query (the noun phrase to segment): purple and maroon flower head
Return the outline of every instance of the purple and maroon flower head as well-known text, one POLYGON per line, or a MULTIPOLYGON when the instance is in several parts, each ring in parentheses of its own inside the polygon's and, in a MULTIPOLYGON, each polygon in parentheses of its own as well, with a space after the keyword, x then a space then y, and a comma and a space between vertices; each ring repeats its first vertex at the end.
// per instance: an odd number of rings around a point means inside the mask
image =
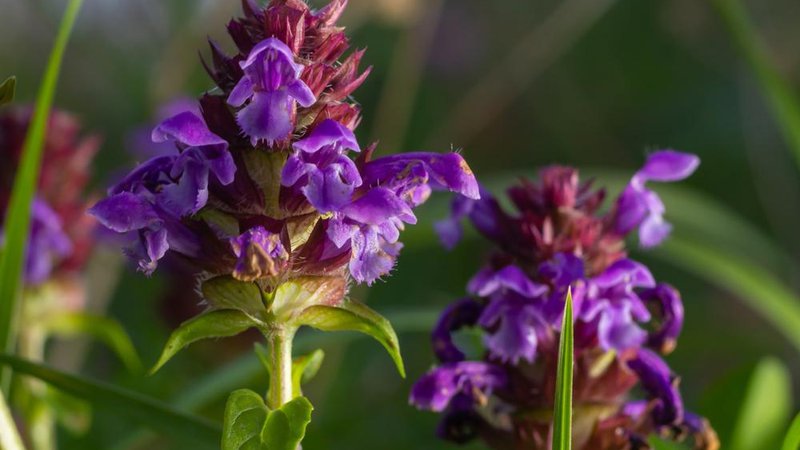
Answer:
POLYGON ((700 162, 694 155, 669 150, 652 153, 608 211, 601 212, 605 191, 594 189, 591 182, 580 182, 576 169, 554 166, 541 170, 539 182, 524 180, 507 190, 515 212, 509 213, 486 191, 479 200, 455 198, 450 218, 436 225, 444 244, 453 247, 461 236, 461 219, 466 219, 496 247, 485 266, 468 283, 469 296, 451 305, 443 313, 432 334, 434 352, 441 364, 422 377, 413 388, 409 401, 418 407, 444 413, 439 432, 442 437, 459 443, 478 437, 495 449, 548 449, 560 327, 567 289, 572 288, 575 311, 574 447, 587 450, 648 449, 647 436, 653 434, 677 440, 692 439, 696 448, 708 450, 719 448, 715 433, 706 421, 684 409, 677 378, 660 356, 674 351, 684 315, 680 293, 670 285, 657 282, 646 266, 627 257, 624 238, 636 229, 641 247, 655 247, 667 237, 671 228, 664 218, 664 203, 645 183, 682 180, 692 174, 700 162), (458 344, 457 334, 470 331, 481 333, 484 350, 471 358, 458 344), (628 394, 638 384, 646 397, 634 401, 628 394))
MULTIPOLYGON (((91 162, 99 147, 100 139, 96 136, 82 136, 78 119, 63 111, 53 110, 50 115, 44 145, 44 154, 37 191, 32 206, 31 225, 24 272, 25 286, 34 287, 54 279, 65 281, 83 268, 93 246, 93 235, 95 220, 85 214, 89 204, 84 191, 89 178, 91 162)), ((0 110, 0 152, 6 160, 5 170, 0 171, 0 211, 4 216, 9 202, 14 179, 21 155, 26 133, 31 121, 32 109, 28 107, 14 107, 0 110)))
POLYGON ((374 159, 375 145, 362 148, 353 133, 360 120, 360 109, 350 96, 370 72, 358 68, 364 51, 348 52, 350 42, 336 22, 347 2, 335 0, 317 11, 298 0, 273 0, 261 9, 252 1, 243 1, 244 17, 229 22, 228 31, 238 51, 232 55, 225 54, 215 42, 211 42, 211 59, 205 66, 217 86, 199 99, 199 114, 187 110, 162 122, 152 133, 153 141, 174 143, 174 150, 145 161, 109 190, 108 197, 95 205, 91 212, 107 227, 130 238, 127 251, 149 275, 168 252, 196 267, 203 277, 230 276, 242 282, 255 282, 267 295, 286 281, 307 276, 349 277, 370 284, 391 271, 402 245, 398 239, 405 225, 417 222, 412 209, 426 200, 432 190, 450 190, 471 199, 479 199, 478 183, 462 157, 455 153, 404 153, 374 159))

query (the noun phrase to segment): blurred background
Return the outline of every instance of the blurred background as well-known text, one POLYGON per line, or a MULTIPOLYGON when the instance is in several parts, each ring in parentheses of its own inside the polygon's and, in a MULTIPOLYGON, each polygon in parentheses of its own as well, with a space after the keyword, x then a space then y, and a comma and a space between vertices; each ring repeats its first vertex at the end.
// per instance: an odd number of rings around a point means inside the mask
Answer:
MULTIPOLYGON (((681 376, 685 402, 710 419, 725 443, 735 428, 752 369, 767 356, 777 358, 790 370, 782 379, 800 393, 800 323, 789 321, 798 304, 800 247, 800 176, 789 129, 773 114, 782 97, 771 96, 747 59, 748 44, 758 44, 765 61, 793 86, 800 84, 800 3, 795 0, 748 0, 744 6, 760 40, 733 26, 736 18, 705 0, 352 0, 344 18, 355 47, 368 47, 365 59, 374 72, 356 93, 365 118, 357 133, 362 144, 380 139, 379 152, 461 149, 479 178, 497 192, 520 176, 535 177, 539 167, 554 163, 578 166, 615 194, 642 162, 648 150, 669 147, 701 155, 701 170, 679 186, 661 189, 675 232, 675 243, 655 252, 632 251, 633 257, 648 263, 657 279, 671 283, 683 293, 687 320, 677 351, 667 359, 681 376)), ((434 437, 437 416, 406 406, 409 387, 433 362, 427 331, 436 311, 465 293, 465 285, 489 247, 474 235, 451 253, 438 246, 431 225, 447 211, 444 196, 420 209, 421 222, 404 236, 406 246, 394 275, 370 289, 356 288, 352 294, 395 320, 409 376, 400 380, 384 350, 367 339, 348 334, 323 338, 311 332, 299 336, 301 350, 324 348, 327 361, 306 391, 316 408, 304 449, 422 449, 451 448, 434 437)), ((80 116, 86 130, 104 136, 92 185, 97 192, 136 160, 134 130, 152 123, 160 105, 175 98, 196 96, 211 86, 197 55, 206 53, 208 35, 231 49, 224 24, 240 10, 235 0, 86 0, 65 58, 55 104, 80 116)), ((127 373, 110 352, 96 345, 75 371, 169 401, 174 406, 220 419, 227 393, 237 386, 265 390, 264 372, 252 355, 252 336, 194 344, 153 377, 127 373)), ((133 271, 110 248, 96 255, 90 274, 93 307, 121 320, 146 364, 155 361, 172 327, 199 311, 192 281, 165 269, 149 280, 133 271)), ((65 2, 53 0, 0 0, 0 78, 14 73, 18 78, 18 101, 33 101, 65 2)), ((137 426, 111 414, 97 413, 88 435, 62 434, 63 449, 178 448, 164 438, 140 433, 137 426)), ((787 417, 800 403, 777 390, 787 417)))

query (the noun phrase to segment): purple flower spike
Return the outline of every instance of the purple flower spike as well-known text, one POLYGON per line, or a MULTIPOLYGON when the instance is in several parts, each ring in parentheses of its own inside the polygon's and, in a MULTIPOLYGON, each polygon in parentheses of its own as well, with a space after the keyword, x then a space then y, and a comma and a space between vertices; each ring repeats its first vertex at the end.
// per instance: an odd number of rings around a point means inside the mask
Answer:
POLYGON ((645 187, 647 181, 669 182, 683 180, 692 174, 699 165, 700 161, 696 155, 668 150, 655 152, 649 157, 643 168, 636 173, 617 201, 614 218, 614 227, 618 234, 626 234, 638 226, 640 244, 644 247, 651 247, 659 245, 668 235, 671 230, 671 225, 662 218, 666 208, 658 195, 645 187))
POLYGON ((309 136, 294 144, 295 153, 289 157, 282 173, 282 185, 289 187, 294 186, 299 188, 311 204, 322 213, 337 211, 351 201, 354 189, 363 183, 355 163, 346 154, 347 150, 361 151, 352 131, 335 121, 329 119, 324 121, 311 132, 309 136))
POLYGON ((180 217, 196 213, 207 203, 208 195, 209 173, 213 174, 221 184, 227 185, 233 182, 236 170, 236 166, 228 149, 228 142, 209 131, 204 121, 194 113, 186 111, 166 120, 153 130, 152 137, 154 142, 164 142, 168 140, 174 140, 181 150, 181 154, 174 159, 168 175, 177 182, 166 184, 158 195, 160 205, 173 214, 180 217))
POLYGON ((480 404, 485 403, 486 397, 495 389, 503 387, 507 383, 504 371, 499 367, 481 362, 464 362, 445 364, 430 371, 416 382, 412 389, 409 402, 419 408, 440 412, 446 409, 457 394, 464 394, 473 400, 473 404, 480 404))
POLYGON ((252 145, 256 145, 259 140, 265 140, 269 146, 275 141, 288 137, 293 129, 292 118, 295 101, 304 107, 310 107, 316 100, 314 94, 300 78, 304 66, 294 62, 294 55, 289 47, 277 38, 271 37, 262 41, 251 50, 246 60, 239 64, 245 73, 231 92, 227 101, 231 106, 240 107, 249 100, 248 104, 238 112, 237 119, 242 131, 250 137, 252 145))
POLYGON ((41 199, 37 197, 33 201, 31 208, 31 224, 26 256, 24 275, 26 283, 30 285, 36 285, 48 280, 55 265, 60 259, 68 256, 72 251, 73 246, 62 226, 62 222, 56 213, 41 199))
POLYGON ((493 355, 505 362, 517 364, 521 358, 532 363, 535 359, 540 340, 548 338, 548 324, 541 309, 541 303, 534 303, 529 299, 513 293, 508 293, 502 297, 495 297, 484 310, 479 320, 479 324, 489 332, 484 339, 487 347, 493 355))
POLYGON ((383 186, 389 188, 413 207, 417 206, 425 201, 430 194, 432 189, 447 190, 458 193, 471 199, 480 199, 480 193, 478 184, 471 170, 461 155, 457 153, 450 153, 442 154, 422 152, 412 152, 383 157, 370 161, 364 166, 363 175, 365 183, 370 186, 383 186))
POLYGON ((646 349, 640 349, 635 358, 627 362, 628 367, 637 375, 643 387, 648 394, 656 403, 652 413, 654 422, 658 425, 669 425, 678 424, 683 421, 684 413, 683 402, 677 387, 678 381, 664 361, 656 354, 646 349))
POLYGON ((431 335, 435 354, 441 362, 455 362, 465 360, 465 354, 453 343, 452 333, 464 327, 475 325, 480 315, 483 308, 479 303, 469 298, 465 298, 449 306, 441 315, 431 335))
POLYGON ((284 265, 290 256, 280 239, 280 234, 271 233, 261 226, 257 226, 248 230, 236 238, 231 239, 231 246, 238 259, 233 274, 235 278, 244 281, 251 281, 270 276, 277 276, 280 266, 284 265))
POLYGON ((525 274, 518 266, 513 265, 509 265, 496 271, 488 267, 481 270, 471 279, 467 286, 468 292, 475 294, 482 297, 487 297, 501 290, 506 289, 516 292, 521 295, 528 298, 538 297, 547 291, 547 287, 533 282, 525 274))
POLYGON ((646 302, 652 302, 656 304, 659 311, 660 327, 649 335, 647 341, 648 346, 658 351, 663 354, 671 353, 675 347, 682 328, 684 317, 684 310, 682 301, 679 292, 668 284, 659 284, 654 288, 645 290, 640 293, 642 300, 646 302))

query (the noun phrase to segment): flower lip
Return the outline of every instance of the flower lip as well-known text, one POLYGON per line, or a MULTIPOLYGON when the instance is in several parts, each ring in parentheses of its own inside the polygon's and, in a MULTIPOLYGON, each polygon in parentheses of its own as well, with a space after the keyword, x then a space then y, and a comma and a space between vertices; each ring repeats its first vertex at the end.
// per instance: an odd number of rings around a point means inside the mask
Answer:
POLYGON ((333 147, 336 151, 351 150, 356 152, 360 152, 360 147, 352 131, 348 128, 338 122, 331 119, 326 119, 314 128, 309 135, 293 144, 294 149, 310 153, 314 153, 326 147, 333 147))

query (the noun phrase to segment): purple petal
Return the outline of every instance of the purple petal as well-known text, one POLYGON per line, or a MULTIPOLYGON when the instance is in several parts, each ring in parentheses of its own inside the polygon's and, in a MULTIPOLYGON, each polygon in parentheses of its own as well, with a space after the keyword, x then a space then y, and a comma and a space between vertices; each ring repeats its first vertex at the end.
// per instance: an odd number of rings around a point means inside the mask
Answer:
POLYGON ((529 279, 525 273, 518 266, 510 265, 496 271, 491 268, 485 268, 478 272, 470 281, 467 288, 469 292, 482 297, 487 297, 505 288, 516 292, 528 298, 533 298, 541 295, 548 290, 546 286, 535 283, 529 279))
POLYGON ((360 223, 375 225, 379 225, 394 217, 401 218, 404 222, 412 224, 417 222, 410 207, 389 190, 384 188, 373 188, 357 200, 342 208, 342 213, 351 219, 360 223))
POLYGON ((631 306, 628 304, 623 304, 618 307, 611 308, 607 308, 600 318, 598 325, 598 335, 601 346, 604 350, 609 350, 613 349, 619 352, 632 348, 638 348, 643 344, 647 337, 647 333, 638 326, 634 321, 631 315, 631 306))
POLYGON ((396 257, 397 247, 387 246, 385 242, 374 228, 369 226, 362 226, 359 230, 352 235, 350 239, 352 251, 349 267, 351 275, 359 282, 365 282, 370 285, 382 276, 390 272, 394 266, 396 257))
POLYGON ((530 300, 511 294, 501 298, 494 298, 484 310, 479 319, 479 324, 487 330, 484 342, 493 355, 506 362, 517 364, 521 358, 533 363, 535 358, 540 337, 547 334, 548 327, 536 305, 530 303, 530 300))
POLYGON ((268 92, 256 92, 248 105, 239 111, 237 115, 237 121, 243 132, 250 137, 252 145, 256 145, 259 140, 265 140, 269 146, 274 142, 288 137, 292 131, 291 114, 291 106, 287 92, 283 90, 268 92))
POLYGON ((289 95, 297 101, 302 107, 310 107, 316 102, 316 98, 310 88, 302 81, 298 79, 287 86, 289 95))
POLYGON ((247 76, 243 76, 233 89, 227 100, 228 104, 234 107, 241 107, 247 100, 253 96, 254 92, 254 82, 247 76))
POLYGON ((453 191, 472 199, 480 199, 480 189, 473 173, 461 155, 457 153, 449 153, 443 154, 423 152, 414 152, 388 156, 376 159, 367 163, 364 168, 364 178, 368 185, 383 185, 391 188, 409 199, 417 198, 411 202, 416 206, 425 196, 414 192, 421 187, 428 187, 453 191))
POLYGON ((670 353, 675 347, 677 339, 681 332, 684 318, 684 310, 682 301, 679 293, 671 286, 667 284, 659 284, 654 288, 641 291, 640 296, 643 301, 656 304, 658 312, 657 315, 660 327, 649 334, 647 342, 648 346, 655 349, 664 354, 670 353))
POLYGON ((434 352, 439 360, 443 362, 454 362, 464 360, 465 356, 463 352, 457 347, 452 338, 452 333, 464 327, 476 324, 483 308, 481 305, 472 299, 467 298, 458 301, 447 307, 443 312, 433 330, 431 336, 433 344, 434 352))
POLYGON ((672 425, 682 423, 684 412, 683 403, 677 385, 678 381, 664 361, 654 353, 646 349, 639 349, 635 358, 627 362, 628 366, 638 377, 649 397, 656 400, 657 404, 653 410, 653 419, 657 425, 672 425))
POLYGON ((360 147, 352 131, 338 122, 327 118, 314 128, 308 136, 294 143, 293 147, 297 150, 309 153, 314 153, 324 148, 331 147, 340 152, 346 150, 352 150, 360 153, 360 147))
POLYGON ((696 170, 700 163, 700 159, 696 155, 670 150, 664 150, 653 153, 649 156, 644 166, 637 172, 636 176, 642 184, 648 181, 670 182, 683 180, 688 177, 696 170))
POLYGON ((129 192, 123 192, 111 196, 102 200, 88 210, 89 214, 95 216, 102 225, 114 231, 121 233, 137 230, 150 227, 162 221, 149 202, 139 196, 129 192))
POLYGON ((153 142, 163 142, 168 140, 172 140, 189 147, 216 146, 220 146, 226 149, 228 144, 225 140, 211 132, 201 118, 189 111, 185 111, 165 120, 154 129, 152 135, 153 142))
POLYGON ((448 250, 453 249, 460 240, 463 233, 461 223, 462 219, 470 214, 476 201, 467 197, 460 195, 456 195, 451 202, 451 213, 449 217, 436 223, 434 226, 440 240, 448 250))
POLYGON ((629 284, 635 287, 651 287, 655 286, 655 280, 647 267, 641 263, 628 259, 622 259, 617 261, 610 266, 602 273, 592 279, 592 282, 601 287, 606 288, 613 287, 622 284, 629 284))
POLYGON ((409 401, 418 408, 440 412, 447 408, 457 394, 465 394, 477 402, 476 395, 489 396, 493 390, 503 387, 507 382, 506 376, 501 368, 487 363, 470 361, 464 361, 455 363, 448 363, 432 370, 420 378, 413 386, 409 401))
POLYGON ((244 281, 251 281, 271 276, 277 276, 282 268, 283 264, 288 261, 289 255, 282 242, 279 234, 272 233, 261 226, 257 226, 248 230, 230 241, 232 250, 238 259, 233 274, 235 278, 244 281))

